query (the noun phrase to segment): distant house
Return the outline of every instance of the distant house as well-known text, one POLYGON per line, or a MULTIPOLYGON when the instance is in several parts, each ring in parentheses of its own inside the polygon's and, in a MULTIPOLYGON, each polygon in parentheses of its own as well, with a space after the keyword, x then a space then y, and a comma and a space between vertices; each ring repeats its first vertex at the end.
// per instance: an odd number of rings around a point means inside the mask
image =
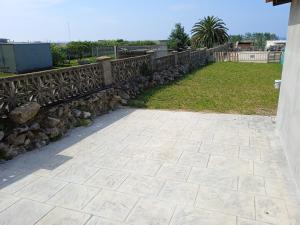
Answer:
POLYGON ((0 72, 11 73, 22 73, 35 71, 52 67, 52 58, 50 44, 48 43, 0 43, 0 72))
POLYGON ((266 48, 264 48, 268 51, 281 51, 285 49, 286 44, 286 40, 268 40, 266 44, 266 48))
POLYGON ((254 44, 254 42, 250 40, 243 40, 245 41, 240 41, 236 42, 235 48, 242 51, 253 50, 254 44))
POLYGON ((8 43, 9 41, 9 39, 4 38, 0 38, 0 43, 8 43))

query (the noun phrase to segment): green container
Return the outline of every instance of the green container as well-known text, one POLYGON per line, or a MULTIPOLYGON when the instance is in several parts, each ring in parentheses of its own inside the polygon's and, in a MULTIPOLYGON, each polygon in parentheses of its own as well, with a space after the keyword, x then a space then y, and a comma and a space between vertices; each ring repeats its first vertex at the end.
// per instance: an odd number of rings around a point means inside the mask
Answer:
POLYGON ((280 62, 281 66, 282 65, 284 64, 284 60, 285 52, 284 50, 281 55, 280 62))

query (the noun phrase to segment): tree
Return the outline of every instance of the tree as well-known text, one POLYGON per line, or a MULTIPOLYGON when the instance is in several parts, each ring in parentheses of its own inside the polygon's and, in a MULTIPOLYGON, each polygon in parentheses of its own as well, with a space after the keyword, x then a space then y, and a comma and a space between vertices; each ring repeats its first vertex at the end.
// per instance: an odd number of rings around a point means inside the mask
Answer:
POLYGON ((67 58, 66 49, 64 47, 60 47, 55 44, 51 44, 51 49, 53 65, 56 66, 64 64, 64 62, 67 58))
POLYGON ((179 23, 177 23, 171 33, 168 40, 168 48, 172 49, 179 50, 179 51, 186 48, 189 44, 190 46, 190 40, 189 36, 185 31, 184 27, 179 23))
POLYGON ((239 41, 242 41, 243 39, 243 35, 230 35, 229 37, 229 41, 233 43, 235 43, 239 41))
POLYGON ((192 30, 192 43, 194 47, 204 47, 211 48, 217 45, 223 44, 227 42, 229 38, 229 36, 227 32, 228 30, 225 23, 220 18, 213 16, 208 16, 201 20, 195 24, 192 30))
POLYGON ((264 49, 266 45, 267 40, 278 40, 278 36, 277 38, 276 34, 268 33, 253 33, 252 35, 252 39, 254 42, 254 47, 261 49, 264 49))

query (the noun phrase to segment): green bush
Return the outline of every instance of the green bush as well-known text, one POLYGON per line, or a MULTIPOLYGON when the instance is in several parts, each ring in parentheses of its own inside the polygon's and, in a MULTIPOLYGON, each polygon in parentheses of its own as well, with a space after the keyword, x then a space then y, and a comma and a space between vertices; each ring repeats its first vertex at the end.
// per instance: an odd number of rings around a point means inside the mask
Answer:
POLYGON ((85 57, 90 57, 91 55, 92 47, 94 47, 94 45, 92 42, 84 41, 74 41, 67 44, 67 50, 68 54, 71 59, 77 58, 81 59, 85 57))
POLYGON ((133 46, 140 46, 153 45, 158 44, 154 41, 147 40, 141 41, 127 41, 122 39, 119 39, 115 40, 100 40, 96 42, 94 42, 95 46, 101 47, 110 46, 120 46, 124 45, 133 46))
POLYGON ((67 58, 66 49, 64 47, 60 47, 54 44, 52 44, 51 47, 51 51, 52 55, 53 65, 56 66, 64 64, 64 62, 67 58))
POLYGON ((51 48, 53 60, 54 67, 55 66, 64 64, 64 61, 68 59, 68 60, 79 59, 90 57, 92 57, 93 49, 93 48, 100 47, 125 46, 123 45, 136 46, 155 45, 156 43, 157 42, 145 40, 147 41, 127 41, 122 39, 119 39, 115 40, 100 40, 95 42, 87 41, 74 41, 70 42, 65 46, 59 46, 55 44, 51 44, 51 48))

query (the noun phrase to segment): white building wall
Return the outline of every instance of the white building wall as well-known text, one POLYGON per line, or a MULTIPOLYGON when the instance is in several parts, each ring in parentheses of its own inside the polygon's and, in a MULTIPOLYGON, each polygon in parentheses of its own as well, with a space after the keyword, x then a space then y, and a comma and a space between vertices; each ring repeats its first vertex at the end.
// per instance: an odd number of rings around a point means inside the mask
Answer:
POLYGON ((285 63, 283 69, 282 81, 277 120, 277 124, 282 143, 287 155, 290 165, 299 188, 300 188, 300 0, 292 0, 288 31, 288 38, 285 59, 285 63))
POLYGON ((242 52, 238 52, 238 58, 239 62, 250 62, 263 63, 267 63, 268 61, 268 52, 266 51, 240 51, 242 52))

